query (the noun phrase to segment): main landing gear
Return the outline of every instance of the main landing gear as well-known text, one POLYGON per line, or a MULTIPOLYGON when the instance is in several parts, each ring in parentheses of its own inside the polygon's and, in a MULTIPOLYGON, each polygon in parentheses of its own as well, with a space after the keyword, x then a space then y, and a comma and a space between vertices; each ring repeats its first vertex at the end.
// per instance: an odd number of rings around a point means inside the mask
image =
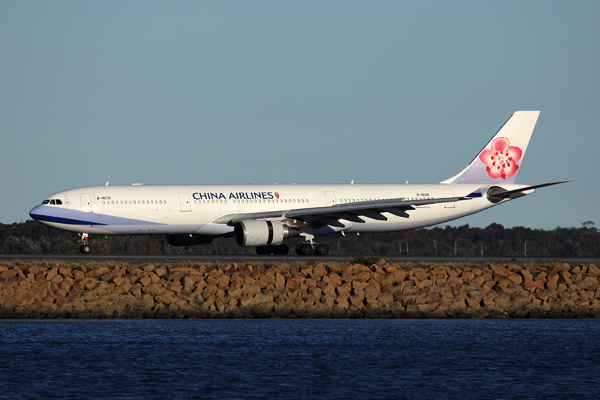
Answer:
POLYGON ((302 255, 306 256, 311 255, 326 256, 329 252, 329 247, 324 244, 320 244, 312 243, 307 241, 296 246, 296 255, 302 255))
POLYGON ((80 252, 84 254, 88 254, 91 252, 91 248, 88 239, 88 234, 86 233, 78 233, 79 242, 82 243, 79 248, 80 252))
POLYGON ((259 255, 287 255, 289 251, 289 247, 287 245, 283 244, 278 244, 280 245, 276 245, 270 246, 271 245, 256 247, 256 253, 259 255))
MULTIPOLYGON (((302 255, 307 256, 311 255, 324 256, 328 255, 329 251, 329 247, 324 244, 320 244, 312 243, 307 241, 297 245, 295 250, 297 255, 302 255)), ((288 245, 283 244, 279 244, 281 245, 265 246, 256 247, 256 253, 259 255, 287 255, 289 251, 288 245)))

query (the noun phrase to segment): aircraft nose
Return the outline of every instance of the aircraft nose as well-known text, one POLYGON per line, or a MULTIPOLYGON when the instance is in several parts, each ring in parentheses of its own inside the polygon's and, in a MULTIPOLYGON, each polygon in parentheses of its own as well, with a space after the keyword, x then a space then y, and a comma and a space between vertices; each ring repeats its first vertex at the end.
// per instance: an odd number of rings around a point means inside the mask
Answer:
POLYGON ((32 219, 37 220, 38 220, 41 214, 40 212, 42 207, 39 205, 30 210, 29 214, 32 219))

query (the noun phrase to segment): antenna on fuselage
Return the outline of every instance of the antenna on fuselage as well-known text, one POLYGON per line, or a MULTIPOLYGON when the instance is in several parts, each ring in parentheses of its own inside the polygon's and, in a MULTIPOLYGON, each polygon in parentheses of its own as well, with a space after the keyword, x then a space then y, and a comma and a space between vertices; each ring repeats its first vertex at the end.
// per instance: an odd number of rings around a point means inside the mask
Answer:
POLYGON ((108 180, 105 185, 106 186, 108 186, 109 182, 108 180))

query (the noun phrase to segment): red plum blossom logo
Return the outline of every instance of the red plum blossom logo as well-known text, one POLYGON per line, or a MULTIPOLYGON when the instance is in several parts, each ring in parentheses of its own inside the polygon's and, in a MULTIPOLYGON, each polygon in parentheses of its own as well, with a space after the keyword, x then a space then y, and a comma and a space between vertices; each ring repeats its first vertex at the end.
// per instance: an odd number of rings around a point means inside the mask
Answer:
POLYGON ((506 179, 507 176, 513 176, 517 171, 519 167, 516 163, 521 157, 522 153, 521 149, 515 146, 510 146, 510 142, 508 138, 500 137, 493 140, 491 144, 491 149, 487 149, 483 150, 479 157, 482 162, 486 165, 486 170, 491 178, 501 178, 506 179))
POLYGON ((278 198, 279 200, 279 196, 280 197, 278 192, 275 192, 274 194, 277 200, 278 198))

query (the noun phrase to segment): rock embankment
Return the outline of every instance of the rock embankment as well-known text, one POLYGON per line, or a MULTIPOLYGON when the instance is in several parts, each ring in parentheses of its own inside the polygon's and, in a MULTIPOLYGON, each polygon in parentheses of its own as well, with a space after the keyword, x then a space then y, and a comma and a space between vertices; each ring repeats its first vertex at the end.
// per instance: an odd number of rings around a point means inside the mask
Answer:
POLYGON ((600 269, 593 265, 577 265, 562 264, 550 266, 488 265, 459 268, 452 265, 417 267, 387 264, 382 259, 378 265, 369 266, 347 263, 340 266, 319 264, 289 265, 246 265, 226 264, 215 266, 183 264, 148 265, 124 265, 91 268, 84 265, 28 266, 0 266, 0 318, 74 319, 137 318, 600 318, 600 269))

